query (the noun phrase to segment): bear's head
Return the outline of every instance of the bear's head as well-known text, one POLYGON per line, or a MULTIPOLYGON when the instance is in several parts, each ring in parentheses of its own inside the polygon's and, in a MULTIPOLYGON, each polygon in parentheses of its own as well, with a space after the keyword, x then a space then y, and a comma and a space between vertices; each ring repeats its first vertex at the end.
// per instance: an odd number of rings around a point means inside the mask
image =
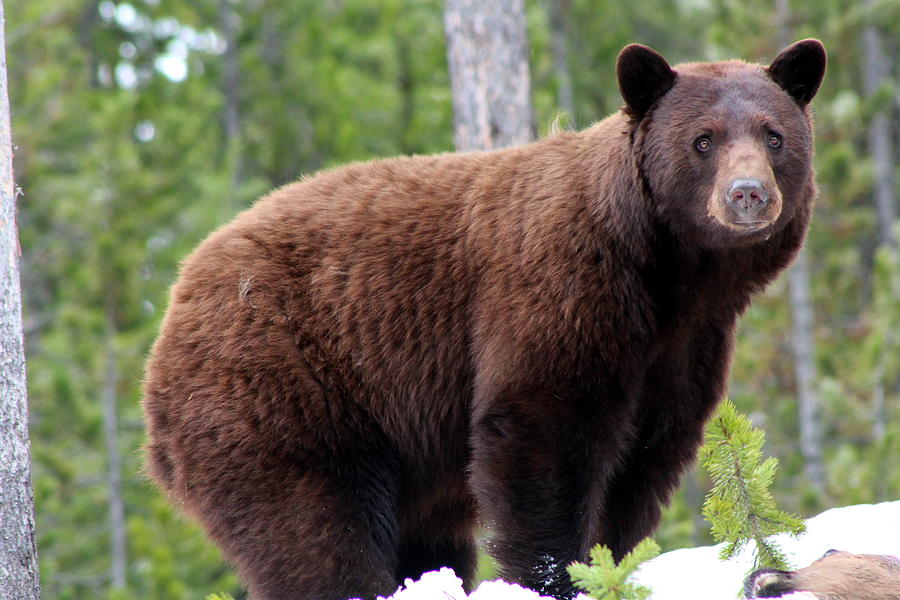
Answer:
POLYGON ((900 596, 900 560, 892 556, 864 554, 855 554, 830 549, 820 558, 805 568, 794 571, 785 571, 766 569, 755 571, 745 580, 744 593, 746 598, 777 598, 794 592, 807 591, 824 600, 897 600, 900 596))
POLYGON ((624 47, 617 60, 617 77, 625 105, 624 111, 631 124, 636 163, 657 215, 682 239, 689 239, 704 247, 728 247, 764 241, 780 230, 800 212, 808 212, 815 193, 812 166, 812 128, 808 105, 818 90, 826 68, 826 53, 819 40, 801 40, 782 51, 769 67, 736 61, 684 64, 671 68, 663 57, 649 47, 635 44, 624 47))

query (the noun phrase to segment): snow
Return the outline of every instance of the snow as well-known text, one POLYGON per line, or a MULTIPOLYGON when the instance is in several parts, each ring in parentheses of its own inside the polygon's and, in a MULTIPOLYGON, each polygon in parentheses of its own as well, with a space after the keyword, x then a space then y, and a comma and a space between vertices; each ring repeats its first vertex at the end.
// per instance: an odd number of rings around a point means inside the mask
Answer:
MULTIPOLYGON (((830 549, 837 549, 855 553, 882 554, 900 556, 900 500, 871 505, 859 505, 832 509, 806 521, 808 532, 798 538, 785 535, 774 536, 793 568, 807 566, 830 549)), ((714 600, 733 599, 741 588, 745 576, 752 569, 752 547, 745 548, 740 555, 729 561, 718 561, 718 555, 722 545, 677 550, 663 554, 642 566, 636 575, 638 581, 654 590, 651 600, 682 600, 689 591, 691 600, 714 600)))
MULTIPOLYGON (((798 538, 782 535, 775 538, 792 565, 797 568, 808 565, 831 548, 855 553, 882 554, 900 556, 900 500, 871 505, 860 505, 831 509, 807 521, 807 533, 798 538)), ((722 545, 677 550, 663 554, 643 565, 635 577, 640 583, 653 589, 652 600, 733 600, 738 597, 744 578, 752 567, 752 553, 748 547, 734 559, 723 562, 717 558, 722 545)), ((533 591, 498 580, 483 582, 467 597, 460 580, 449 567, 423 574, 418 581, 407 580, 395 594, 385 600, 549 600, 533 591)), ((801 592, 782 596, 783 600, 818 600, 811 593, 801 592)), ((576 600, 590 600, 581 594, 576 600)))
POLYGON ((531 590, 524 588, 516 584, 511 584, 500 580, 483 582, 468 597, 464 592, 462 582, 450 568, 443 568, 438 571, 425 572, 418 581, 406 580, 405 585, 387 600, 541 600, 546 598, 531 590))

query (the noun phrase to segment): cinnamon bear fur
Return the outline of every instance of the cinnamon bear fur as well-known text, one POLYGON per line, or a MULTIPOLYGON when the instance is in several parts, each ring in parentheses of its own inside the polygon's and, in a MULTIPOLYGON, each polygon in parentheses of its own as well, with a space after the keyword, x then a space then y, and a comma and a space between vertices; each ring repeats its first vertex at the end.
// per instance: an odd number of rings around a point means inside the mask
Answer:
POLYGON ((616 66, 626 109, 580 133, 561 133, 527 146, 491 152, 388 159, 332 169, 277 190, 212 235, 185 261, 147 369, 145 388, 149 472, 176 503, 203 524, 259 600, 368 598, 392 593, 404 578, 449 565, 470 585, 475 569, 474 529, 479 521, 493 533, 489 547, 505 578, 562 599, 574 593, 564 567, 602 541, 620 557, 652 531, 682 472, 694 459, 705 422, 725 390, 736 320, 756 293, 788 265, 803 241, 816 191, 811 166, 812 130, 808 106, 824 74, 825 54, 819 41, 804 40, 784 50, 769 67, 735 61, 669 66, 659 54, 639 44, 624 48, 616 66))
POLYGON ((744 591, 745 598, 776 598, 796 592, 810 592, 822 600, 897 600, 900 596, 900 559, 894 556, 850 553, 836 550, 829 550, 820 558, 806 567, 795 571, 786 571, 771 569, 762 569, 754 572, 745 580, 744 591))

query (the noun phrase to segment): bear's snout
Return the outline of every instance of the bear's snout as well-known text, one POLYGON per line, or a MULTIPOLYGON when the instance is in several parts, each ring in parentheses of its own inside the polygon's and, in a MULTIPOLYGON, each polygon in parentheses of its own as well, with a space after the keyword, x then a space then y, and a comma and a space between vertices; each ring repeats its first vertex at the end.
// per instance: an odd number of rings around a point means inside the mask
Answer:
POLYGON ((762 182, 756 179, 735 179, 731 184, 726 195, 726 202, 737 215, 733 222, 737 224, 755 225, 764 222, 759 216, 760 211, 768 204, 769 195, 762 182))
POLYGON ((744 597, 749 599, 778 597, 791 592, 795 591, 792 580, 792 573, 786 571, 771 569, 760 569, 751 574, 746 580, 744 584, 744 597))
POLYGON ((794 571, 785 571, 770 569, 761 569, 751 574, 746 580, 744 586, 745 599, 776 598, 792 592, 807 592, 832 600, 895 600, 900 597, 900 561, 891 556, 864 554, 855 554, 834 550, 830 550, 807 567, 794 571))
POLYGON ((716 166, 717 173, 707 208, 708 214, 720 225, 742 237, 752 233, 762 232, 775 223, 782 213, 782 196, 768 155, 756 140, 743 138, 724 145, 719 155, 716 166))

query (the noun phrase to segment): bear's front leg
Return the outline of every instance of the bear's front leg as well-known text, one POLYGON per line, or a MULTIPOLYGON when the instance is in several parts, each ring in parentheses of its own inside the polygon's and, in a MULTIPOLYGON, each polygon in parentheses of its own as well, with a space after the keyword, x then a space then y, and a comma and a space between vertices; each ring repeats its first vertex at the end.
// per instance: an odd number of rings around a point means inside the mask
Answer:
POLYGON ((609 485, 601 516, 603 533, 600 541, 610 547, 616 560, 620 560, 642 539, 653 534, 660 521, 663 507, 667 505, 683 474, 694 462, 703 440, 704 426, 724 394, 728 367, 731 358, 734 322, 734 318, 724 323, 711 322, 697 329, 686 329, 679 335, 670 336, 659 346, 657 357, 648 367, 635 420, 638 429, 635 441, 609 485))
POLYGON ((598 418, 597 402, 576 402, 555 393, 530 392, 493 398, 475 416, 473 423, 471 485, 478 501, 481 517, 492 532, 488 550, 498 563, 503 578, 557 598, 571 598, 575 592, 565 568, 573 561, 586 559, 588 551, 598 538, 598 510, 608 480, 612 477, 616 457, 622 448, 621 437, 624 433, 621 426, 609 426, 616 416, 608 413, 598 418))

